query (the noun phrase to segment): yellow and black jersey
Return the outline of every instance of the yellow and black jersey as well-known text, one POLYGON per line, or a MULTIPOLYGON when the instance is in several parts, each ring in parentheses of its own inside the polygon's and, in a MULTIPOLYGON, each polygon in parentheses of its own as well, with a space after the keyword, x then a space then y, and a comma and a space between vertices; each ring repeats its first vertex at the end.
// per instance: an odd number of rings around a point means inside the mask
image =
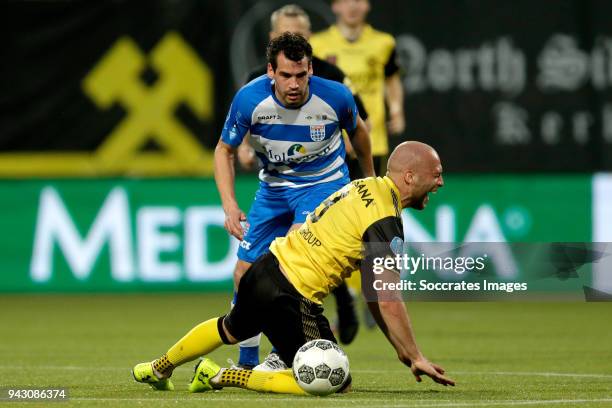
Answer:
POLYGON ((371 134, 372 144, 372 154, 376 156, 386 155, 388 151, 388 146, 385 115, 384 90, 386 78, 398 72, 399 68, 396 62, 395 41, 391 35, 374 29, 369 25, 365 26, 361 35, 356 41, 351 42, 344 38, 337 27, 337 26, 333 25, 328 29, 313 35, 310 40, 315 56, 337 65, 350 79, 354 89, 361 97, 367 110, 372 126, 371 134))
POLYGON ((305 223, 297 230, 292 231, 285 237, 276 238, 271 244, 270 249, 286 273, 288 279, 301 295, 310 300, 318 303, 346 278, 359 268, 364 257, 364 247, 369 243, 387 243, 387 249, 395 237, 403 238, 399 192, 392 180, 387 177, 372 177, 351 182, 321 203, 307 218, 305 223))

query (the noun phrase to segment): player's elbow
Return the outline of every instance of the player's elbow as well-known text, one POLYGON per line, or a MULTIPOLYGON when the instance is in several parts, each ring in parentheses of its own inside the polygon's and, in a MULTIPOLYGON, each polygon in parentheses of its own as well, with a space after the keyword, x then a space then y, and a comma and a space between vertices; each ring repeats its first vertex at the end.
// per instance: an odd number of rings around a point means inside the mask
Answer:
POLYGON ((232 157, 234 152, 234 149, 229 145, 220 140, 219 141, 215 147, 214 154, 215 158, 219 158, 224 157, 222 158, 232 157))
POLYGON ((399 301, 379 301, 378 305, 382 316, 387 317, 393 318, 399 316, 403 309, 404 311, 403 304, 399 301))

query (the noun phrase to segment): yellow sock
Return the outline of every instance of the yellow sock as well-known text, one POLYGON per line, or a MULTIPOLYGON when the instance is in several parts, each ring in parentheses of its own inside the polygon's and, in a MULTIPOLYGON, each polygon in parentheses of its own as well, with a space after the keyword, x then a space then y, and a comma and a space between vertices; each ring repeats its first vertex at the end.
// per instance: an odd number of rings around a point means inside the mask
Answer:
POLYGON ((254 371, 247 384, 247 389, 256 391, 289 394, 294 394, 303 395, 307 394, 297 383, 293 376, 292 370, 282 370, 284 371, 272 372, 262 372, 254 371))
POLYGON ((153 368, 164 377, 168 377, 172 372, 174 368, 211 352, 223 344, 223 341, 219 332, 219 318, 213 318, 198 325, 190 331, 174 345, 161 357, 153 362, 153 368))
POLYGON ((215 383, 224 387, 237 387, 262 392, 266 392, 301 395, 306 395, 307 393, 299 387, 292 374, 292 370, 287 370, 272 372, 256 371, 241 369, 226 369, 221 372, 220 379, 215 383))

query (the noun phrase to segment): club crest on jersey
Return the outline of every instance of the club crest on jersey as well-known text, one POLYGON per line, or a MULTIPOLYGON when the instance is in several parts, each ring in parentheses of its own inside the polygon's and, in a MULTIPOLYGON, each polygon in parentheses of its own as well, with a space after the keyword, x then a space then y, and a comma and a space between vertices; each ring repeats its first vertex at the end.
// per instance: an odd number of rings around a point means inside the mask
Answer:
POLYGON ((311 125, 310 128, 310 136, 313 141, 317 142, 322 141, 325 137, 325 125, 311 125))

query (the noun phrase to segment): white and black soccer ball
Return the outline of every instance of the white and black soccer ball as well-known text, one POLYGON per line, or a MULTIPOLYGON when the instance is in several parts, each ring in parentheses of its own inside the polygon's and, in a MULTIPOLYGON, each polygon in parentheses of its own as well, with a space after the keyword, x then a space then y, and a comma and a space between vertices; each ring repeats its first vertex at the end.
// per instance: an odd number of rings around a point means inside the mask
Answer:
POLYGON ((294 358, 293 363, 293 373, 296 380, 300 387, 309 394, 320 396, 324 396, 334 393, 340 389, 348 379, 349 373, 349 362, 346 353, 336 344, 328 340, 318 339, 307 342, 299 349, 294 358))

